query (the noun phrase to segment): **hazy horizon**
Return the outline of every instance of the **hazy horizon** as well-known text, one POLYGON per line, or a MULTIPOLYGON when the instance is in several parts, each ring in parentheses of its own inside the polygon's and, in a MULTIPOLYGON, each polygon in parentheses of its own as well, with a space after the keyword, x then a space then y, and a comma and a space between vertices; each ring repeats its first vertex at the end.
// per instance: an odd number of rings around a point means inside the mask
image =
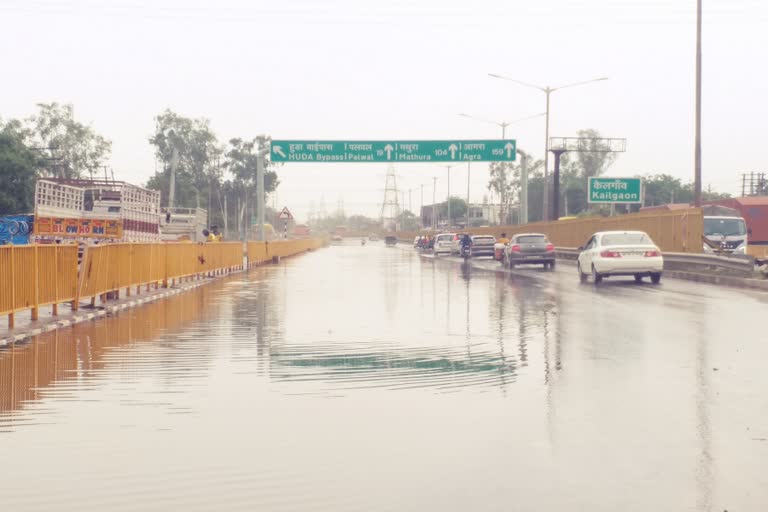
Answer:
MULTIPOLYGON (((429 0, 383 4, 363 1, 204 2, 150 1, 97 2, 92 0, 22 2, 13 0, 2 2, 4 60, 8 71, 0 111, 2 119, 29 117, 39 102, 73 103, 76 118, 113 142, 111 166, 119 179, 142 184, 155 172, 153 148, 147 141, 154 128, 154 117, 167 107, 187 117, 207 117, 221 141, 265 133, 279 139, 498 139, 501 128, 457 116, 461 112, 498 121, 527 117, 544 111, 543 93, 487 76, 496 73, 531 83, 556 86, 607 75, 610 80, 556 92, 552 97, 551 136, 573 136, 578 129, 594 128, 606 136, 627 138, 627 149, 607 174, 619 176, 665 172, 688 182, 693 176, 694 38, 695 2, 665 2, 658 0, 547 0, 531 3, 482 0, 471 3, 429 0)), ((740 172, 763 171, 757 122, 767 114, 762 67, 741 64, 758 61, 768 41, 768 5, 752 0, 730 0, 704 3, 703 185, 737 195, 740 172)), ((343 198, 346 214, 377 215, 383 195, 386 164, 288 164, 280 168, 276 207, 288 206, 300 219, 323 198, 330 213, 343 198)), ((445 167, 437 164, 405 164, 395 167, 403 190, 412 189, 413 209, 417 211, 423 184, 425 204, 432 201, 432 176, 438 176, 437 200, 446 197, 445 167)), ((538 118, 507 127, 507 138, 516 138, 518 147, 541 159, 544 142, 544 119, 538 118)), ((487 164, 472 164, 471 201, 480 203, 487 192, 487 164)), ((451 173, 451 195, 466 196, 466 164, 451 173)))

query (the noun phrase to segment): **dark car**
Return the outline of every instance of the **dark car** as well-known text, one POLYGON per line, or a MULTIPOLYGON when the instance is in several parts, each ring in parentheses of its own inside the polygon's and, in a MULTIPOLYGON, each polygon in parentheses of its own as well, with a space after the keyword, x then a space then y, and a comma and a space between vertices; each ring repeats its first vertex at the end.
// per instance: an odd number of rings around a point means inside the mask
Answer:
POLYGON ((396 236, 386 236, 385 238, 385 242, 386 246, 390 246, 391 247, 396 245, 398 241, 396 236))
POLYGON ((513 236, 508 245, 505 252, 505 262, 509 268, 513 268, 518 265, 537 264, 541 264, 546 268, 554 269, 555 265, 555 249, 544 234, 529 233, 531 234, 520 234, 513 236))

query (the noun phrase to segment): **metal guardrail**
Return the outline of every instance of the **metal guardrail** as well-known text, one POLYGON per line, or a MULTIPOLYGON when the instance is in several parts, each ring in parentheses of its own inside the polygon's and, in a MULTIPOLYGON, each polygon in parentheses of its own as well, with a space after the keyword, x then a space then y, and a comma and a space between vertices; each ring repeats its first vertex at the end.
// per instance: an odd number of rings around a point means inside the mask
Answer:
MULTIPOLYGON (((727 256, 719 255, 684 253, 675 253, 663 252, 665 270, 676 270, 705 273, 713 273, 741 277, 751 277, 754 273, 755 260, 752 256, 732 255, 727 256)), ((576 260, 580 252, 579 249, 556 247, 556 258, 567 260, 576 260)))
POLYGON ((702 254, 680 253, 664 253, 665 269, 712 273, 723 274, 740 277, 753 277, 755 263, 753 257, 749 256, 735 255, 718 255, 702 254))

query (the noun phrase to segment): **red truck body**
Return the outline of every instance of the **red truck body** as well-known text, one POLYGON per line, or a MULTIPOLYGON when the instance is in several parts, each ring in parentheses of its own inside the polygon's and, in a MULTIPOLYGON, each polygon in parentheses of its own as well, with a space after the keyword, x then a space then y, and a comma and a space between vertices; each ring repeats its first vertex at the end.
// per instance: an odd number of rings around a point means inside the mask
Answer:
POLYGON ((745 220, 747 227, 751 232, 748 238, 749 245, 768 245, 768 196, 759 196, 757 197, 743 197, 726 199, 706 202, 705 205, 716 205, 723 206, 737 210, 745 220))

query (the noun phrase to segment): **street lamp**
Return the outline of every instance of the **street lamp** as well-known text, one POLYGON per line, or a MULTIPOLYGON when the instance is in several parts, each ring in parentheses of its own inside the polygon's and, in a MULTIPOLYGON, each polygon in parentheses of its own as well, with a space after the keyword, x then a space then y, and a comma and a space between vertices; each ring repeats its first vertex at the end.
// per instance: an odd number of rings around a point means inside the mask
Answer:
POLYGON ((544 116, 547 114, 545 113, 541 113, 511 121, 495 121, 471 115, 464 113, 458 113, 459 116, 474 120, 492 124, 496 125, 502 128, 502 140, 506 139, 505 132, 507 127, 513 124, 524 121, 544 116))
POLYGON ((696 79, 695 102, 695 144, 694 167, 694 206, 700 209, 702 202, 701 161, 701 135, 702 83, 702 0, 697 0, 696 48, 696 79))
POLYGON ((526 87, 534 88, 545 93, 546 97, 546 118, 545 141, 544 170, 543 214, 543 220, 549 220, 549 212, 548 208, 549 202, 548 171, 549 137, 550 103, 550 96, 552 92, 566 88, 574 87, 608 79, 607 77, 602 77, 584 81, 577 82, 556 87, 540 86, 510 78, 500 75, 489 73, 489 77, 510 81, 526 87))
MULTIPOLYGON (((528 201, 528 181, 527 168, 521 168, 521 182, 519 223, 523 224, 527 223, 528 201)), ((541 113, 511 121, 494 121, 462 113, 457 114, 468 119, 494 124, 502 128, 502 140, 506 139, 505 134, 506 127, 524 121, 541 117, 546 115, 546 113, 541 113)), ((469 161, 468 163, 467 205, 469 205, 469 161)), ((467 225, 469 225, 469 208, 467 214, 467 225)))
POLYGON ((451 226, 451 218, 450 187, 450 171, 452 167, 457 167, 457 165, 447 165, 443 167, 447 168, 447 216, 448 228, 452 227, 451 226))

